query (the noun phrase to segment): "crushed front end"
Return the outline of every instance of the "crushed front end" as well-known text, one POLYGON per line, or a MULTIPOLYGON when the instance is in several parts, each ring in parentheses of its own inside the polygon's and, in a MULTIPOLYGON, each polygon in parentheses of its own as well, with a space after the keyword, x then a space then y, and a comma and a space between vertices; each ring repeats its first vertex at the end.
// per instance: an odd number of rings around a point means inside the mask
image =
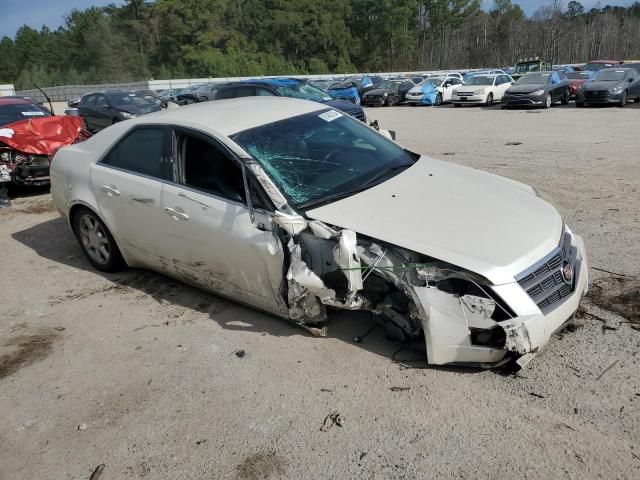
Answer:
POLYGON ((300 216, 277 216, 275 222, 286 231, 283 243, 288 246, 287 299, 291 320, 316 335, 323 336, 327 333, 327 309, 363 310, 371 312, 373 320, 384 328, 386 336, 404 342, 418 341, 424 336, 429 364, 438 365, 456 364, 491 368, 513 361, 523 366, 547 344, 553 334, 559 330, 571 319, 587 289, 588 283, 587 263, 582 239, 565 229, 559 247, 506 285, 493 285, 481 276, 430 257, 316 221, 307 221, 300 216))

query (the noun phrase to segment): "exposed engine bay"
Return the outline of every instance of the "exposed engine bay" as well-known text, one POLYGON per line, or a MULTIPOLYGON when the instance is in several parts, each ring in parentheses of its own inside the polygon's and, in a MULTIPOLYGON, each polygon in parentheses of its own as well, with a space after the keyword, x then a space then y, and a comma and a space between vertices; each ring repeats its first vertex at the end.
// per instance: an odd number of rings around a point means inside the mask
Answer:
MULTIPOLYGON (((403 342, 419 341, 425 330, 437 331, 436 337, 449 336, 455 337, 452 343, 500 350, 517 349, 516 345, 508 345, 506 330, 498 324, 502 321, 512 319, 515 315, 503 301, 486 286, 486 281, 475 274, 411 251, 362 236, 348 229, 335 229, 319 221, 308 221, 298 216, 276 215, 274 221, 282 228, 289 254, 286 276, 286 295, 291 320, 316 336, 325 336, 327 332, 327 309, 365 310, 372 313, 372 319, 383 327, 387 337, 403 342)), ((425 335, 428 350, 437 346, 429 345, 430 335, 425 335)))

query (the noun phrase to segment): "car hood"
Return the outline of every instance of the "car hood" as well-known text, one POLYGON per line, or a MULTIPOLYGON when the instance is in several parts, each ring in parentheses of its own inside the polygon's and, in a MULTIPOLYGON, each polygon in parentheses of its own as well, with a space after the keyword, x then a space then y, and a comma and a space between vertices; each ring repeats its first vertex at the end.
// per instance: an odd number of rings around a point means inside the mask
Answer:
POLYGON ((533 189, 521 183, 481 171, 422 156, 415 165, 389 180, 358 194, 306 212, 308 217, 436 258, 482 275, 496 285, 514 282, 514 276, 526 269, 557 247, 563 227, 563 221, 554 207, 535 195, 533 189))
POLYGON ((625 82, 623 81, 594 81, 592 80, 585 85, 585 90, 590 91, 598 91, 607 90, 618 87, 625 82))
POLYGON ((0 131, 0 142, 14 149, 27 154, 44 155, 52 155, 61 147, 69 145, 81 139, 87 138, 91 135, 84 130, 84 120, 77 116, 49 116, 29 119, 1 126, 0 131))
POLYGON ((358 106, 351 102, 346 100, 336 99, 320 102, 328 106, 336 109, 346 113, 350 115, 361 112, 363 110, 358 106))
POLYGON ((380 96, 385 94, 386 93, 397 93, 397 90, 391 89, 386 89, 379 88, 371 90, 364 94, 365 98, 367 96, 380 96))
POLYGON ((148 105, 134 105, 118 106, 114 107, 114 109, 121 112, 125 112, 137 115, 143 115, 161 110, 159 106, 154 104, 150 104, 148 105))
POLYGON ((542 90, 546 89, 546 84, 526 84, 518 85, 516 84, 509 87, 508 91, 511 93, 520 93, 524 94, 533 92, 538 90, 542 90))

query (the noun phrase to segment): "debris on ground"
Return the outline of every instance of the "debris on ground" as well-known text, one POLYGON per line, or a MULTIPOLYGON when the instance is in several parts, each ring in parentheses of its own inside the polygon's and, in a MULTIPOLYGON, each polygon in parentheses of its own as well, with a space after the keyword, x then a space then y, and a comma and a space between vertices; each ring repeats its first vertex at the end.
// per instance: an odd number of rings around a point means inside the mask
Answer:
POLYGON ((204 439, 196 441, 196 445, 200 445, 208 441, 206 440, 208 439, 204 439))
POLYGON ((320 431, 325 432, 335 425, 339 427, 342 427, 344 423, 344 419, 336 410, 325 417, 323 424, 320 428, 320 431))
POLYGON ((244 358, 246 354, 245 350, 243 350, 242 349, 234 352, 236 356, 236 357, 240 358, 244 358))
POLYGON ((522 142, 516 141, 510 141, 512 142, 508 142, 504 145, 509 146, 515 146, 522 145, 522 142))
POLYGON ((94 470, 89 479, 90 480, 98 480, 101 476, 106 465, 104 464, 99 464, 94 470))
POLYGON ((602 372, 596 379, 596 380, 600 380, 605 374, 619 362, 619 359, 616 359, 615 361, 602 371, 602 372))
POLYGON ((410 390, 411 387, 406 387, 392 386, 394 387, 390 387, 390 390, 394 392, 405 391, 410 390))
POLYGON ((333 392, 333 390, 332 389, 322 388, 319 390, 322 392, 333 392))
POLYGON ((542 398, 540 399, 547 398, 544 395, 533 392, 530 392, 530 395, 538 398, 542 398))
POLYGON ((86 423, 82 423, 77 426, 77 430, 82 431, 83 431, 87 429, 87 427, 86 423))

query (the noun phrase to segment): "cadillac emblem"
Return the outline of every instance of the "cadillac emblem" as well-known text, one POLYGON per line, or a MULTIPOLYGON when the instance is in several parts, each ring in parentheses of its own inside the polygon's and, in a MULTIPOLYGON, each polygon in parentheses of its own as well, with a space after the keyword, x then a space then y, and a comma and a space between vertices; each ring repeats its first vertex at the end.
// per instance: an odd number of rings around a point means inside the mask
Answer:
POLYGON ((565 260, 562 264, 561 270, 561 274, 563 279, 566 284, 571 285, 572 285, 574 276, 574 272, 572 264, 567 260, 565 260))

